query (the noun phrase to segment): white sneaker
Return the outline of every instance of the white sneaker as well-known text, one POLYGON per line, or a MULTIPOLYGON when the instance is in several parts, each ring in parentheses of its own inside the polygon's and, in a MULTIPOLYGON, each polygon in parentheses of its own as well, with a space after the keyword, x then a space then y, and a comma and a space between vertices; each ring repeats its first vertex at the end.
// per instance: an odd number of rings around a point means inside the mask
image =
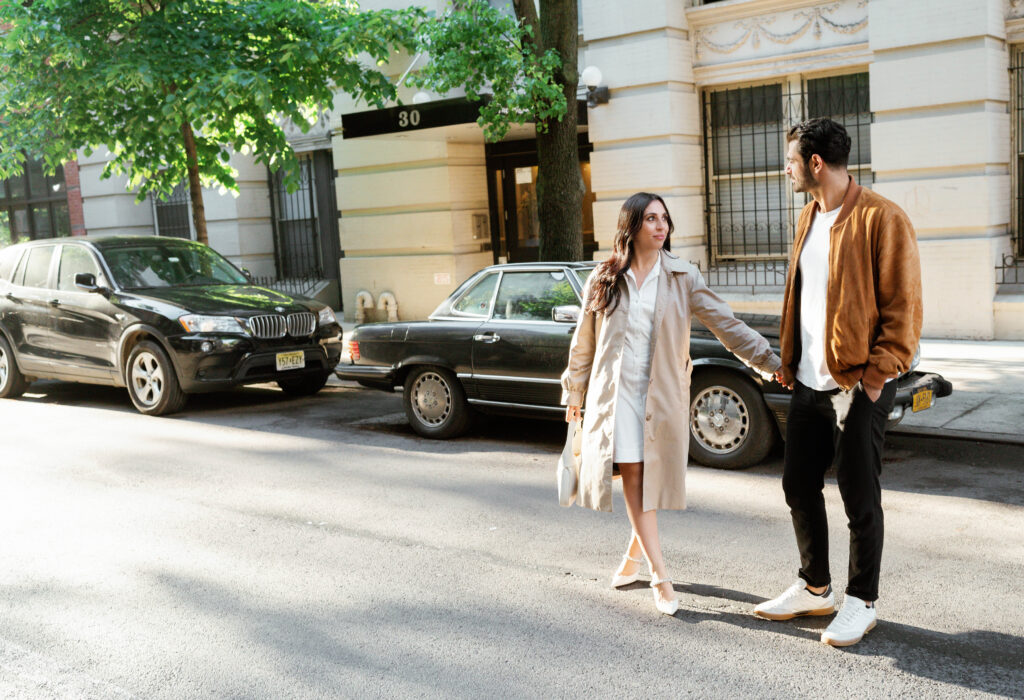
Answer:
POLYGON ((757 605, 754 610, 754 615, 771 620, 786 620, 805 615, 818 616, 831 614, 835 610, 833 593, 830 587, 826 596, 816 595, 807 590, 805 581, 799 579, 783 593, 776 598, 757 605))
POLYGON ((877 616, 875 606, 867 606, 865 601, 854 596, 847 594, 842 607, 839 613, 822 634, 821 641, 830 645, 840 647, 849 646, 857 643, 870 631, 876 626, 877 616))

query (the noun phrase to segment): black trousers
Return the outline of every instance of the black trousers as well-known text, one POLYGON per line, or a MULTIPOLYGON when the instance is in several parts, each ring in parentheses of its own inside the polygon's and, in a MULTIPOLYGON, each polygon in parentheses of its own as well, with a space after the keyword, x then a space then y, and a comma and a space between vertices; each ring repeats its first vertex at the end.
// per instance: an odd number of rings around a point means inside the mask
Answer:
POLYGON ((834 461, 839 490, 845 507, 850 533, 849 567, 847 593, 867 601, 877 600, 884 530, 880 480, 884 436, 887 418, 894 405, 896 381, 886 384, 877 402, 872 402, 859 384, 854 390, 842 427, 838 424, 850 395, 839 391, 816 391, 796 382, 787 418, 783 487, 792 518, 801 560, 799 575, 809 585, 818 587, 830 584, 827 519, 823 490, 825 473, 834 461))

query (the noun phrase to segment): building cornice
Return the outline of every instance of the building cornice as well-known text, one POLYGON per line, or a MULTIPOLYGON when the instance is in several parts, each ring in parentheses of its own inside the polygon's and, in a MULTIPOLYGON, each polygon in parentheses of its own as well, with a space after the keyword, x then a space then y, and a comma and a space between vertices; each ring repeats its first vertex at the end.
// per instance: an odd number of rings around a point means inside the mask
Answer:
POLYGON ((1017 43, 1024 42, 1024 17, 1019 17, 1021 18, 1008 19, 1006 23, 1006 39, 1007 43, 1017 43))
POLYGON ((823 0, 733 0, 729 2, 690 7, 686 10, 687 22, 691 30, 704 26, 736 20, 740 20, 772 14, 782 13, 794 10, 802 10, 809 7, 819 6, 823 4, 823 0))
POLYGON ((833 71, 845 69, 861 68, 865 69, 873 61, 873 54, 867 42, 838 48, 828 48, 817 50, 731 63, 694 67, 694 80, 699 87, 735 84, 739 82, 760 82, 790 75, 806 75, 821 71, 833 71))
POLYGON ((770 4, 768 0, 749 0, 699 16, 703 23, 691 23, 692 41, 695 66, 745 62, 790 53, 797 54, 830 47, 837 48, 859 44, 867 40, 868 14, 868 0, 833 0, 829 2, 801 0, 770 4))

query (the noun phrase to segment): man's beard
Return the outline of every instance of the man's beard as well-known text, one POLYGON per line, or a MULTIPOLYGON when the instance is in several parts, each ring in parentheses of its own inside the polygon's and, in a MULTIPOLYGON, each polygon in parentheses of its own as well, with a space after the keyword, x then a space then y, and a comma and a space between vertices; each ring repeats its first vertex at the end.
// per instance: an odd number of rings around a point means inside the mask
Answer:
POLYGON ((805 193, 818 184, 818 181, 811 172, 805 171, 799 180, 795 179, 793 181, 793 190, 797 193, 805 193))

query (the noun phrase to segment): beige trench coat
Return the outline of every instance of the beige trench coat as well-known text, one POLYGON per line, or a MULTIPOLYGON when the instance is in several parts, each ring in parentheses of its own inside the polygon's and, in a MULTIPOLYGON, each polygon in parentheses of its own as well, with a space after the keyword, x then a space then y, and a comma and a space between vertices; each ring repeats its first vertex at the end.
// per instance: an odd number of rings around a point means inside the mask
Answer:
MULTIPOLYGON (((689 390, 692 367, 689 355, 690 320, 695 314, 731 352, 759 371, 771 374, 782 365, 765 339, 736 318, 726 303, 707 287, 697 267, 662 250, 651 344, 650 381, 645 409, 644 447, 643 510, 686 508, 685 478, 689 441, 689 390)), ((609 315, 582 312, 570 348, 568 367, 562 375, 562 404, 585 406, 578 499, 581 506, 603 511, 612 511, 613 443, 616 397, 629 314, 629 290, 623 279, 620 286, 622 292, 618 307, 609 315)), ((584 292, 584 310, 590 298, 590 280, 584 292)))

